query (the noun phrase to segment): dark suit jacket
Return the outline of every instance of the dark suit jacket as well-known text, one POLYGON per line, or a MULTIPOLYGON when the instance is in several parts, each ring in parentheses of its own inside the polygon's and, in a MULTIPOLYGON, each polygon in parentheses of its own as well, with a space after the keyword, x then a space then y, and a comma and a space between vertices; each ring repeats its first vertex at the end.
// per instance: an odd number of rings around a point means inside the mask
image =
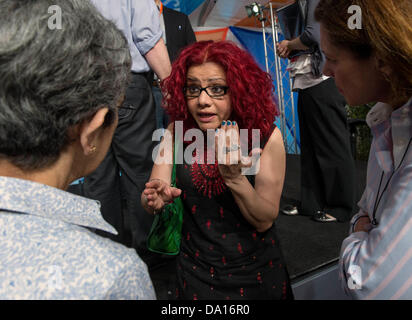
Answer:
POLYGON ((164 6, 163 11, 166 33, 167 48, 171 62, 173 62, 178 56, 181 50, 188 45, 194 42, 196 42, 196 38, 189 20, 188 16, 185 14, 171 9, 164 6))

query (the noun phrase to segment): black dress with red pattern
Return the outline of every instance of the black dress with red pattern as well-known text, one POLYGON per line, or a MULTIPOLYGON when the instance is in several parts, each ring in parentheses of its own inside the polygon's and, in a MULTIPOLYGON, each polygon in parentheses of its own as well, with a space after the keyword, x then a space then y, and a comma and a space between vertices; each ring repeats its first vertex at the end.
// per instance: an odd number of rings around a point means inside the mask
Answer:
MULTIPOLYGON (((225 185, 216 165, 198 164, 196 161, 193 165, 185 164, 176 166, 177 178, 177 187, 182 190, 182 198, 184 205, 181 251, 177 259, 177 286, 175 294, 177 299, 230 299, 234 300, 245 299, 293 299, 289 278, 277 237, 275 225, 264 233, 257 232, 252 225, 247 222, 236 203, 230 189, 225 185)), ((254 185, 254 176, 248 176, 249 181, 254 185)))

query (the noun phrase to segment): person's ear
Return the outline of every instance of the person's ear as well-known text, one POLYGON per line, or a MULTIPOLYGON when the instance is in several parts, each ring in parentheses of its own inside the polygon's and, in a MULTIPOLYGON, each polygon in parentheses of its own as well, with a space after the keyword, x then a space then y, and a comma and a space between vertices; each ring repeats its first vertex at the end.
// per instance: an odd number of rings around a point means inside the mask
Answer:
POLYGON ((108 108, 102 108, 97 111, 93 117, 89 120, 84 122, 80 130, 80 143, 82 147, 85 156, 95 153, 98 147, 96 144, 98 141, 99 136, 101 132, 103 124, 104 124, 106 115, 108 114, 109 110, 108 108))

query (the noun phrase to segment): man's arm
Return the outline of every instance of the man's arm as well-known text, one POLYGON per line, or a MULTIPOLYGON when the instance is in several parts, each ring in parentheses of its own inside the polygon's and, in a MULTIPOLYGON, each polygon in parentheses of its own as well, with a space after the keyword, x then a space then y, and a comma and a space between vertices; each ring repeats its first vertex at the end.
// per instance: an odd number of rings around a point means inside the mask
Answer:
POLYGON ((298 37, 292 40, 285 40, 281 42, 277 45, 277 49, 280 56, 286 59, 292 51, 299 50, 307 50, 314 46, 319 45, 320 41, 320 27, 319 23, 315 19, 314 12, 320 0, 307 0, 307 9, 308 11, 306 24, 304 32, 298 37))
POLYGON ((146 53, 145 58, 151 68, 161 80, 163 80, 170 75, 171 71, 171 66, 170 59, 168 54, 167 49, 162 38, 159 39, 159 40, 151 50, 146 53))
POLYGON ((131 21, 131 25, 133 41, 141 56, 145 59, 151 70, 155 72, 161 80, 167 77, 171 71, 171 66, 169 56, 166 47, 162 38, 162 31, 160 25, 159 12, 153 0, 132 0, 131 21))
POLYGON ((307 0, 307 11, 308 9, 306 24, 304 32, 299 36, 299 39, 302 44, 308 47, 319 46, 320 40, 320 24, 315 19, 314 13, 319 2, 319 0, 307 0))

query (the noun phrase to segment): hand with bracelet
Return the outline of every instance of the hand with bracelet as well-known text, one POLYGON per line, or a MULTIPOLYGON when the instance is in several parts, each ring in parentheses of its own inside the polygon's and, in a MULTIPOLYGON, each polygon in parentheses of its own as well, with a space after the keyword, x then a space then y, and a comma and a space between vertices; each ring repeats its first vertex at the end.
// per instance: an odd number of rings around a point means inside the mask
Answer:
POLYGON ((141 199, 143 207, 151 214, 156 214, 160 212, 163 208, 166 205, 174 200, 174 198, 179 197, 181 193, 180 189, 172 187, 166 182, 160 179, 152 179, 145 184, 146 187, 142 194, 142 199, 141 199))

